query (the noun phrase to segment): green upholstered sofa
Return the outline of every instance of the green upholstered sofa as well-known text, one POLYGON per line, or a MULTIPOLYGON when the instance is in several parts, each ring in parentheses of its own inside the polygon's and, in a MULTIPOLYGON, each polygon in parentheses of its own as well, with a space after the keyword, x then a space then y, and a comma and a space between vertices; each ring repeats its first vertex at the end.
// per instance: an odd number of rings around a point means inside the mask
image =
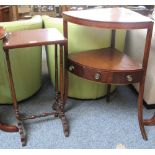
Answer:
MULTIPOLYGON (((110 46, 111 34, 111 30, 106 30, 77 25, 75 24, 69 23, 68 30, 69 37, 68 35, 68 37, 69 53, 78 52, 82 50, 96 49, 97 48, 106 47, 110 46)), ((70 73, 69 74, 69 85, 68 96, 71 97, 82 99, 95 99, 100 97, 106 94, 106 89, 107 85, 86 80, 74 75, 70 73)), ((49 28, 51 27, 56 28, 62 32, 63 32, 63 24, 62 19, 58 18, 54 18, 47 16, 42 16, 43 21, 44 25, 45 28, 49 28)), ((51 80, 54 85, 54 50, 53 46, 49 45, 51 46, 47 46, 47 55, 49 72, 51 79, 51 80)), ((121 30, 117 30, 116 33, 116 48, 122 51, 123 51, 125 38, 126 31, 121 30)), ((116 89, 113 85, 112 90, 116 89)))
MULTIPOLYGON (((37 91, 38 91, 41 85, 41 61, 42 47, 33 47, 29 48, 26 48, 12 49, 12 52, 10 54, 11 63, 15 87, 18 102, 19 101, 25 99, 31 96, 37 91)), ((6 67, 5 57, 4 56, 2 44, 2 40, 0 40, 0 103, 10 103, 12 102, 10 92, 8 80, 8 75, 6 67)), ((32 19, 20 21, 4 22, 0 22, 0 26, 1 26, 5 27, 7 32, 17 31, 22 30, 33 29, 42 28, 42 17, 40 16, 34 16, 32 19)))

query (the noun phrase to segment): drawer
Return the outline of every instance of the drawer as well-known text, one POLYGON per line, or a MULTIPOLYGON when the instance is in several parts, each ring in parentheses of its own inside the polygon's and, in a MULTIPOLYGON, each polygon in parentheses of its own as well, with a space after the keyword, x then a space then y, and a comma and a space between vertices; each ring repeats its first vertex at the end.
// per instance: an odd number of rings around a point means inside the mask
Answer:
POLYGON ((141 78, 142 78, 143 72, 142 70, 128 71, 114 71, 108 70, 110 71, 99 69, 93 68, 85 66, 83 66, 71 60, 68 60, 68 71, 69 71, 74 74, 78 76, 86 79, 89 80, 97 82, 105 83, 118 84, 128 84, 133 83, 140 82, 141 78))
POLYGON ((127 84, 136 83, 141 81, 143 76, 141 75, 143 75, 143 71, 141 70, 137 71, 133 71, 121 72, 113 72, 112 76, 112 80, 111 83, 120 84, 127 84))

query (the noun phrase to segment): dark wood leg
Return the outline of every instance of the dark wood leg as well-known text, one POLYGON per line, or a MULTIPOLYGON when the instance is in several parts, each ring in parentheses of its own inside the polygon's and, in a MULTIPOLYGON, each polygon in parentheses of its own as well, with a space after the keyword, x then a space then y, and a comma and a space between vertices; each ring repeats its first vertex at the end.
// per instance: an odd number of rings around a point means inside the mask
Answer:
POLYGON ((55 91, 56 97, 55 98, 55 102, 52 107, 53 110, 56 110, 58 103, 60 92, 59 94, 58 87, 58 62, 57 49, 57 44, 55 44, 55 91))
POLYGON ((64 85, 65 87, 64 81, 65 83, 64 78, 65 74, 64 76, 64 70, 63 65, 64 67, 63 54, 63 46, 60 45, 60 97, 58 105, 59 104, 57 111, 58 109, 58 114, 60 119, 61 119, 63 127, 64 134, 66 137, 69 136, 69 127, 67 119, 64 113, 64 107, 65 103, 64 96, 65 96, 64 94, 65 90, 64 85))
POLYGON ((64 106, 65 106, 68 96, 68 88, 69 84, 68 79, 68 70, 67 68, 68 64, 68 60, 67 62, 68 58, 68 52, 67 45, 65 45, 64 48, 64 106))
POLYGON ((142 136, 144 140, 147 140, 148 139, 147 136, 144 126, 143 117, 143 101, 144 87, 144 82, 140 82, 139 89, 138 104, 138 115, 139 125, 142 136))
POLYGON ((63 47, 64 46, 60 45, 60 98, 61 102, 60 107, 61 105, 60 109, 61 108, 63 112, 64 110, 64 70, 63 65, 64 67, 63 54, 63 47))
POLYGON ((147 136, 145 130, 144 125, 155 125, 155 115, 150 119, 144 120, 143 117, 143 99, 144 89, 145 79, 147 67, 149 55, 150 45, 151 47, 151 41, 153 28, 153 24, 151 24, 147 30, 146 40, 145 42, 145 46, 143 60, 142 67, 143 65, 143 75, 142 79, 140 83, 139 89, 139 93, 138 108, 138 114, 140 129, 144 140, 147 140, 147 136))
POLYGON ((65 112, 61 112, 59 113, 59 117, 61 120, 62 124, 65 137, 68 137, 69 135, 69 125, 66 117, 64 113, 65 112))
MULTIPOLYGON (((150 29, 147 30, 147 34, 146 38, 145 47, 143 61, 143 66, 145 67, 144 74, 145 76, 146 74, 147 64, 148 62, 149 52, 151 44, 151 40, 152 36, 153 24, 150 28, 150 29)), ((143 122, 143 124, 148 126, 151 125, 149 126, 154 125, 155 125, 155 114, 151 117, 153 118, 148 119, 144 119, 143 122)))
MULTIPOLYGON (((113 29, 111 32, 111 48, 115 48, 115 40, 116 30, 113 29)), ((107 91, 106 98, 106 102, 110 102, 110 94, 111 88, 111 84, 107 84, 107 91)))
MULTIPOLYGON (((67 68, 68 64, 68 41, 67 41, 64 46, 64 89, 65 87, 64 92, 64 104, 66 104, 66 101, 68 97, 68 83, 69 85, 68 80, 68 68, 67 70, 68 66, 67 68)), ((68 22, 65 20, 63 20, 63 30, 64 36, 67 40, 68 36, 68 22)))
POLYGON ((110 94, 111 88, 111 84, 107 84, 107 91, 106 98, 106 102, 110 102, 110 94))
POLYGON ((21 122, 19 115, 20 117, 19 110, 17 103, 16 95, 14 85, 12 74, 10 61, 9 56, 9 50, 5 50, 6 58, 7 66, 9 77, 9 84, 11 92, 12 99, 13 103, 14 111, 16 116, 18 128, 20 130, 18 130, 20 135, 22 146, 25 146, 26 142, 26 138, 24 134, 24 131, 22 121, 21 122))

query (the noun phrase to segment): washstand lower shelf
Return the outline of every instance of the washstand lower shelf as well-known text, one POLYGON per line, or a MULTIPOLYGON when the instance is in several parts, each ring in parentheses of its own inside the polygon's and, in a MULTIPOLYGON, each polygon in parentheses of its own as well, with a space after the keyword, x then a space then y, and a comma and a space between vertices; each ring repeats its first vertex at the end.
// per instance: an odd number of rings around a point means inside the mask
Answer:
POLYGON ((116 84, 127 84, 139 82, 141 79, 143 74, 143 70, 141 64, 138 63, 131 59, 130 57, 116 49, 110 48, 104 48, 102 49, 98 49, 92 50, 76 53, 70 54, 68 60, 68 70, 72 73, 76 75, 89 80, 103 83, 116 84))

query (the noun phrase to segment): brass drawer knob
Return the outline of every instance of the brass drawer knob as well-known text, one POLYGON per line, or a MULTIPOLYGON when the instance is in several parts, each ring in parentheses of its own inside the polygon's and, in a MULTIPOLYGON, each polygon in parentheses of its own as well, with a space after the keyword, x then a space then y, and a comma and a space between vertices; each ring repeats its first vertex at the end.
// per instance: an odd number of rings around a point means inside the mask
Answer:
POLYGON ((70 66, 69 67, 69 71, 73 71, 74 70, 74 66, 72 65, 70 66))
POLYGON ((129 82, 131 82, 133 79, 132 75, 127 75, 126 77, 129 82))
POLYGON ((100 73, 96 73, 94 77, 96 79, 94 80, 99 80, 101 76, 101 74, 100 73))

